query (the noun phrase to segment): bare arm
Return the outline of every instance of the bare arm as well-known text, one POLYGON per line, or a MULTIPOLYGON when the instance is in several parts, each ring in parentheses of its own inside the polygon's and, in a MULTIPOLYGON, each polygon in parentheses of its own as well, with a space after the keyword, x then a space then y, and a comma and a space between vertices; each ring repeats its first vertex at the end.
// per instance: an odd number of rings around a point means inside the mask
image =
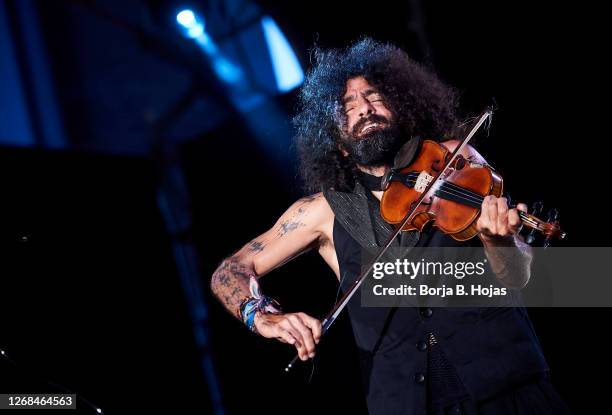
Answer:
MULTIPOLYGON (((211 280, 211 288, 213 293, 225 307, 229 311, 237 318, 241 318, 239 307, 244 299, 250 297, 249 282, 251 276, 260 277, 311 248, 325 243, 326 236, 323 228, 333 214, 321 193, 297 201, 281 216, 273 227, 245 245, 237 252, 224 260, 214 273, 211 280)), ((314 353, 314 346, 320 335, 320 322, 303 313, 293 313, 281 315, 264 315, 257 313, 255 319, 255 326, 261 335, 296 345, 301 358, 305 359, 314 353)))

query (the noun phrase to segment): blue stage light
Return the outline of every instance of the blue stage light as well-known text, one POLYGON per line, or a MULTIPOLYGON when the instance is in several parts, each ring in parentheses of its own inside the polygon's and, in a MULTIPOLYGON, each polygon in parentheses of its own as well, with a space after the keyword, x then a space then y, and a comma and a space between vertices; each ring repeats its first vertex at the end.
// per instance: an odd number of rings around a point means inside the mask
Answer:
POLYGON ((278 91, 285 92, 292 90, 302 84, 304 80, 304 73, 298 60, 292 48, 280 29, 272 18, 265 16, 261 21, 265 38, 268 46, 276 81, 278 91))
POLYGON ((235 64, 225 57, 211 37, 206 33, 201 33, 203 34, 194 39, 211 61, 213 68, 218 77, 226 83, 237 84, 243 80, 243 74, 241 69, 235 64))
POLYGON ((186 36, 194 39, 199 37, 203 35, 205 27, 204 19, 196 15, 192 10, 188 9, 184 9, 177 13, 176 18, 177 23, 182 26, 185 30, 186 36))
POLYGON ((196 22, 195 15, 192 10, 186 9, 184 10, 183 10, 178 13, 176 18, 178 23, 185 27, 190 27, 196 22))
POLYGON ((242 72, 240 68, 224 57, 218 56, 213 59, 213 66, 216 73, 222 80, 228 83, 234 84, 238 84, 242 80, 243 76, 242 72))

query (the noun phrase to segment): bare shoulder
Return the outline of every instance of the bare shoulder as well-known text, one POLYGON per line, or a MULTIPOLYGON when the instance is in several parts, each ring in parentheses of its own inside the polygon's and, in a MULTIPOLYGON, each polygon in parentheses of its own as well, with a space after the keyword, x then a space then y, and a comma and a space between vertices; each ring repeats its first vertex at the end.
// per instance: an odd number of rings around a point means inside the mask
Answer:
POLYGON ((282 232, 283 227, 291 226, 295 226, 295 222, 290 219, 300 217, 300 222, 311 229, 317 231, 324 229, 326 224, 333 219, 333 213, 322 192, 303 197, 296 201, 285 213, 279 220, 277 224, 282 232))

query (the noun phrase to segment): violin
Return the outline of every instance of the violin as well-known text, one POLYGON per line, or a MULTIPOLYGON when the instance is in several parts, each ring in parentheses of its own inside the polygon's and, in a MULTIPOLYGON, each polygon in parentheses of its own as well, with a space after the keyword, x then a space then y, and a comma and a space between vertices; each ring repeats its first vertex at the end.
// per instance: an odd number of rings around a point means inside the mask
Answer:
MULTIPOLYGON (((485 197, 491 195, 499 197, 503 194, 503 179, 493 168, 476 158, 476 153, 470 156, 469 146, 464 154, 468 155, 457 154, 453 161, 444 169, 452 154, 446 147, 431 140, 424 140, 421 145, 413 162, 400 170, 390 170, 383 178, 383 194, 380 206, 381 215, 386 222, 397 225, 404 220, 408 212, 415 208, 411 218, 402 227, 402 231, 422 230, 427 223, 432 222, 435 227, 458 241, 465 241, 477 235, 476 223, 479 217, 481 205, 485 197), (417 207, 417 202, 434 178, 439 176, 439 180, 417 207)), ((547 245, 552 238, 564 239, 566 234, 560 227, 556 215, 548 222, 526 212, 518 211, 519 217, 525 226, 543 234, 547 245)))

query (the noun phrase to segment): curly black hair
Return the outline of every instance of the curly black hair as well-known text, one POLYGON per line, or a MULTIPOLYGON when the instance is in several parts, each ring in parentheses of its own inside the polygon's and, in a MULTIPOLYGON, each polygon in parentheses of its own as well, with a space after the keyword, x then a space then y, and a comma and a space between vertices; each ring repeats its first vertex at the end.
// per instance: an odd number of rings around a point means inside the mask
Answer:
POLYGON ((364 38, 345 49, 314 49, 314 65, 307 75, 298 95, 297 111, 293 121, 296 132, 295 140, 300 164, 299 170, 307 192, 315 192, 331 189, 349 191, 354 187, 355 166, 349 157, 345 157, 338 148, 341 138, 341 127, 346 122, 341 102, 349 79, 362 76, 383 94, 388 107, 395 114, 399 129, 406 142, 412 137, 442 140, 449 137, 458 124, 457 112, 458 96, 456 90, 443 83, 433 71, 411 59, 403 50, 392 44, 379 42, 369 38, 364 38))

